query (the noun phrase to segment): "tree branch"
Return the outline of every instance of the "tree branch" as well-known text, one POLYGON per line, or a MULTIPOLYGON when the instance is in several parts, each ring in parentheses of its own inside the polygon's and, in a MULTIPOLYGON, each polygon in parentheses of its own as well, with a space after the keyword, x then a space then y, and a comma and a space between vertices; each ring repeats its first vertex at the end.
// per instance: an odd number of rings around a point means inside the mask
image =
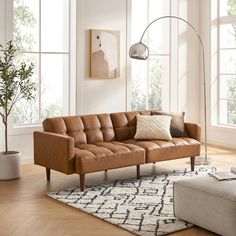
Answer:
POLYGON ((5 117, 3 113, 1 111, 0 114, 2 118, 3 123, 4 123, 5 117))
POLYGON ((20 95, 19 85, 17 88, 17 91, 13 99, 12 100, 8 110, 8 115, 9 115, 12 109, 15 104, 19 99, 17 98, 19 98, 21 94, 20 95))
POLYGON ((24 98, 24 96, 20 94, 19 94, 17 98, 16 98, 14 102, 13 101, 10 107, 9 108, 7 116, 8 115, 10 114, 13 107, 17 102, 23 98, 24 98), (21 96, 20 97, 20 95, 21 95, 21 96))

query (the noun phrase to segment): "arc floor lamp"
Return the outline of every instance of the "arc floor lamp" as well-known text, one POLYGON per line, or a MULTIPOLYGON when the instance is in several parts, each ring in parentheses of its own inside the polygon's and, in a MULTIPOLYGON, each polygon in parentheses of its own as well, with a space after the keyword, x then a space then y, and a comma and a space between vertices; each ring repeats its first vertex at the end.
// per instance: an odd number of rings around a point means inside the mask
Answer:
POLYGON ((204 133, 205 141, 204 145, 205 151, 204 158, 198 158, 197 163, 198 163, 202 164, 202 160, 204 165, 205 164, 210 164, 210 159, 208 158, 207 149, 207 120, 206 113, 207 109, 206 98, 206 85, 205 64, 205 55, 203 43, 201 38, 198 32, 193 25, 184 19, 180 17, 176 16, 168 15, 167 16, 163 16, 156 19, 149 23, 145 29, 141 37, 139 42, 132 45, 129 50, 129 54, 130 58, 141 60, 147 60, 149 56, 149 50, 148 46, 143 43, 142 40, 148 28, 154 23, 160 20, 168 18, 173 18, 184 22, 188 24, 193 30, 196 34, 199 40, 201 48, 202 54, 202 59, 203 79, 203 89, 204 109, 204 133))

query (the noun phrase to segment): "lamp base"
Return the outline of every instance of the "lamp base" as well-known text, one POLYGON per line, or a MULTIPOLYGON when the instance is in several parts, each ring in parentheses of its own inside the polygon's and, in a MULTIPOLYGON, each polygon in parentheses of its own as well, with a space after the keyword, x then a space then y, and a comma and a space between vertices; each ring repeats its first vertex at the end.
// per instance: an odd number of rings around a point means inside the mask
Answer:
POLYGON ((200 157, 196 157, 195 161, 195 165, 211 165, 211 159, 208 157, 202 156, 198 156, 200 157))

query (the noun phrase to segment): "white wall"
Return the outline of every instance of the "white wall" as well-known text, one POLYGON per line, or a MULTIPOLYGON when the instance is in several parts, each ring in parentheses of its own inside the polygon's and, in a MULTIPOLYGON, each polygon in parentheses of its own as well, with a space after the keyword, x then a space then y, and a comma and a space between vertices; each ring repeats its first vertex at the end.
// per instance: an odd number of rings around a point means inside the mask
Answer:
MULTIPOLYGON (((202 71, 199 63, 201 58, 200 59, 199 46, 200 44, 197 36, 193 29, 187 24, 179 20, 179 36, 178 41, 179 47, 178 64, 178 68, 177 95, 178 93, 177 101, 178 111, 186 111, 186 121, 198 123, 200 122, 200 96, 199 92, 202 87, 200 85, 202 84, 201 77, 202 71)), ((179 0, 179 16, 188 21, 199 32, 199 1, 191 0, 179 0)))
POLYGON ((80 0, 78 6, 78 12, 77 40, 78 44, 77 57, 78 61, 77 68, 77 89, 78 93, 77 98, 77 114, 83 114, 100 113, 122 111, 126 111, 126 85, 127 81, 126 74, 126 59, 127 55, 126 44, 126 25, 127 21, 126 12, 126 0, 80 0), (90 44, 89 29, 101 29, 116 30, 120 31, 120 57, 121 69, 119 78, 111 79, 89 79, 90 44))

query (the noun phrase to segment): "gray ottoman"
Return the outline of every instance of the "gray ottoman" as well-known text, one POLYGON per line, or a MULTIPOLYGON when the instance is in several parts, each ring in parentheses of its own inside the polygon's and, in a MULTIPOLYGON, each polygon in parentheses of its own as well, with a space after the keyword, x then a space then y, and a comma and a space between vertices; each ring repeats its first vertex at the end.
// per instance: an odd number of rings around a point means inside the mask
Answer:
POLYGON ((219 181, 213 177, 210 177, 208 174, 203 176, 199 176, 187 178, 184 178, 174 182, 174 213, 176 217, 184 220, 221 235, 232 236, 236 236, 236 180, 224 181, 219 181))

